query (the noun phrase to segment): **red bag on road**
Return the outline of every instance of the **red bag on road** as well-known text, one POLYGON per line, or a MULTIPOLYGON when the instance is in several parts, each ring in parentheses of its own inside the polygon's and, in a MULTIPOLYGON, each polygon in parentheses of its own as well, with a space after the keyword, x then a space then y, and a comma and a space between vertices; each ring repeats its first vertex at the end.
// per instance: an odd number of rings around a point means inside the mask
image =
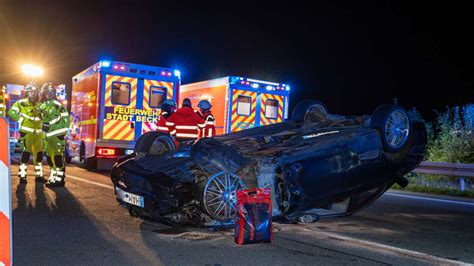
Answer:
POLYGON ((268 243, 272 241, 272 213, 271 190, 270 188, 256 188, 258 189, 238 190, 237 193, 237 215, 235 221, 235 241, 238 245, 257 243, 268 243))

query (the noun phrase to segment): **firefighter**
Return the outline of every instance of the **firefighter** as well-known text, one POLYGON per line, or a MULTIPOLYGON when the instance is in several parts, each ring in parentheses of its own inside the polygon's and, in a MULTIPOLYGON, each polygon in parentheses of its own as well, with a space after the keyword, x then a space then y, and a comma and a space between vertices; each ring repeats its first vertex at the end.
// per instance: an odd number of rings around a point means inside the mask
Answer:
POLYGON ((6 116, 6 105, 5 96, 6 90, 5 86, 1 86, 3 87, 0 90, 0 117, 2 117, 6 116))
POLYGON ((201 134, 200 137, 212 137, 216 135, 215 123, 215 119, 211 112, 212 105, 211 105, 209 101, 205 100, 201 100, 198 104, 198 108, 200 108, 200 112, 205 122, 205 127, 201 130, 201 134))
POLYGON ((36 85, 32 81, 26 85, 24 89, 26 97, 15 102, 8 112, 9 117, 14 121, 18 122, 20 134, 19 142, 22 150, 18 175, 20 179, 20 183, 27 184, 27 165, 31 154, 33 153, 34 163, 34 173, 37 181, 44 181, 42 168, 43 154, 43 143, 44 133, 42 130, 42 124, 41 115, 39 109, 40 102, 39 91, 36 85))
POLYGON ((193 110, 190 99, 185 98, 182 104, 182 108, 179 109, 169 117, 165 125, 168 126, 170 134, 176 137, 179 142, 189 140, 193 140, 199 138, 199 133, 205 126, 205 122, 203 118, 197 113, 193 110))
POLYGON ((45 151, 51 174, 46 185, 49 187, 60 187, 65 185, 65 163, 64 159, 65 143, 65 137, 68 131, 70 122, 70 117, 67 110, 56 98, 56 90, 51 83, 45 83, 41 89, 41 102, 40 109, 43 121, 43 130, 45 133, 45 151))
POLYGON ((159 131, 169 133, 169 129, 166 125, 166 123, 169 117, 174 113, 176 108, 176 103, 172 100, 168 99, 163 102, 161 109, 161 113, 158 119, 158 121, 156 125, 157 127, 157 131, 159 131))

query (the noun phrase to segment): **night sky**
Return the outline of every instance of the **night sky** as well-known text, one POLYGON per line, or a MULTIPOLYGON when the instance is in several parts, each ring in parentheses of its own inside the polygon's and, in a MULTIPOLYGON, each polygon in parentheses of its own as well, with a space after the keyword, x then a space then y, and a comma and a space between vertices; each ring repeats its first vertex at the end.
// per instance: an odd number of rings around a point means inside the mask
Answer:
POLYGON ((292 85, 292 106, 300 99, 312 98, 323 101, 333 113, 358 114, 371 113, 378 104, 390 103, 395 96, 404 107, 417 107, 426 117, 433 117, 432 109, 444 110, 445 106, 460 105, 474 101, 474 43, 473 38, 474 6, 456 5, 451 1, 443 5, 434 2, 416 3, 422 1, 380 1, 316 2, 313 8, 294 1, 278 4, 267 2, 222 1, 218 4, 202 1, 169 5, 169 1, 57 1, 0 1, 0 83, 23 83, 27 81, 19 72, 21 64, 30 62, 45 66, 45 77, 38 82, 49 81, 64 83, 70 88, 72 76, 101 59, 107 59, 181 69, 183 84, 230 75, 246 76, 259 79, 283 82, 292 85))

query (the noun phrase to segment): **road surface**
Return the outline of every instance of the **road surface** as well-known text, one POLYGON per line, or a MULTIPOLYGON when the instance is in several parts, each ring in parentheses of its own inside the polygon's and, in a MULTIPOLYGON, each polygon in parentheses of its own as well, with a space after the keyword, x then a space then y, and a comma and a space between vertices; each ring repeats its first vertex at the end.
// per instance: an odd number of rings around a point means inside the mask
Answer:
POLYGON ((132 217, 116 202, 108 173, 90 172, 77 166, 69 165, 67 172, 69 177, 65 188, 50 189, 34 181, 34 177, 30 175, 28 185, 18 185, 17 166, 12 168, 12 182, 14 234, 14 264, 19 265, 77 265, 139 264, 144 265, 282 265, 346 264, 379 265, 391 264, 404 265, 453 264, 474 263, 474 200, 389 191, 371 206, 351 217, 325 220, 312 224, 287 225, 275 224, 274 243, 240 246, 233 243, 233 229, 211 232, 205 229, 186 228, 176 229, 132 217))

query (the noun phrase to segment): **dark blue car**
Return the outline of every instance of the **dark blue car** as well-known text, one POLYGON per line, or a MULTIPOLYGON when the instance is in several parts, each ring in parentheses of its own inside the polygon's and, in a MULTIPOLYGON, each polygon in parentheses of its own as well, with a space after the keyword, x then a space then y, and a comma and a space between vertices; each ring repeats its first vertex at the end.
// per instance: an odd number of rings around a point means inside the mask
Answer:
POLYGON ((301 221, 309 215, 316 217, 330 217, 349 215, 367 206, 380 196, 395 183, 405 186, 409 183, 403 176, 415 168, 424 159, 426 142, 426 131, 422 123, 412 122, 404 108, 397 105, 380 105, 371 116, 341 116, 328 113, 324 105, 316 101, 303 101, 295 107, 290 120, 280 123, 182 144, 177 150, 170 135, 158 132, 150 132, 142 136, 137 142, 134 153, 120 159, 113 168, 112 175, 118 202, 130 210, 130 214, 172 223, 187 223, 200 224, 211 218, 218 221, 231 221, 236 213, 236 191, 243 188, 268 187, 272 189, 273 216, 290 222, 301 221))

